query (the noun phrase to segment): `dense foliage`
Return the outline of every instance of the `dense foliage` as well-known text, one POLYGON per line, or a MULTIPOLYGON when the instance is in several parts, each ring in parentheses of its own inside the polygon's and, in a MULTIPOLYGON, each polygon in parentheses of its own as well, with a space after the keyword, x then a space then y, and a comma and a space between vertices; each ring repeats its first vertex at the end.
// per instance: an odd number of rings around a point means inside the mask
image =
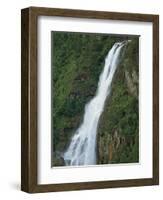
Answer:
POLYGON ((80 124, 82 120, 85 105, 95 94, 99 77, 104 65, 104 60, 106 55, 114 43, 118 41, 122 41, 127 39, 131 39, 124 52, 113 83, 111 97, 106 101, 105 110, 101 118, 98 131, 97 147, 98 163, 101 164, 108 163, 131 162, 138 162, 138 78, 138 37, 120 36, 110 36, 103 34, 70 33, 62 32, 52 32, 52 118, 53 150, 54 154, 53 159, 53 165, 64 165, 61 155, 67 147, 70 141, 72 135, 76 129, 80 124))

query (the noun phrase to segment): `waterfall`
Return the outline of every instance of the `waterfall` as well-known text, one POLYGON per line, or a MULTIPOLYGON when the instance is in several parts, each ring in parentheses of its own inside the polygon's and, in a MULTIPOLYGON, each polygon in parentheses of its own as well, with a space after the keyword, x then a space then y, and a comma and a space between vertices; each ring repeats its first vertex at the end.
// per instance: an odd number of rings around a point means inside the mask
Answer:
POLYGON ((71 139, 70 145, 64 154, 63 157, 66 165, 92 165, 96 164, 96 142, 97 130, 100 117, 104 109, 105 102, 107 97, 109 96, 111 89, 111 84, 117 67, 120 59, 120 54, 122 47, 127 43, 125 42, 127 41, 119 43, 115 43, 111 49, 108 53, 105 59, 105 64, 103 70, 100 75, 98 86, 95 96, 85 105, 85 109, 84 113, 83 122, 75 132, 75 133, 71 139))

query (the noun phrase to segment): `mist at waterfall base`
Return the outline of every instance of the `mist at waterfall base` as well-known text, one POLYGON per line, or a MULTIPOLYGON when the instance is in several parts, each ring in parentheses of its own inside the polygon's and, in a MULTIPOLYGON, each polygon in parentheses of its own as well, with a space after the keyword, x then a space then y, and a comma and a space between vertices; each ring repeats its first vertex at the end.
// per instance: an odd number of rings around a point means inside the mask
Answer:
POLYGON ((127 42, 125 41, 123 42, 115 43, 108 53, 105 59, 105 62, 103 70, 100 75, 99 79, 98 86, 95 96, 85 105, 85 109, 83 119, 83 121, 72 137, 68 148, 64 154, 63 153, 63 158, 65 162, 65 165, 69 166, 74 165, 95 165, 96 163, 96 139, 99 120, 102 113, 103 112, 106 99, 108 98, 111 91, 111 86, 114 75, 119 63, 120 59, 120 54, 123 47, 127 42))

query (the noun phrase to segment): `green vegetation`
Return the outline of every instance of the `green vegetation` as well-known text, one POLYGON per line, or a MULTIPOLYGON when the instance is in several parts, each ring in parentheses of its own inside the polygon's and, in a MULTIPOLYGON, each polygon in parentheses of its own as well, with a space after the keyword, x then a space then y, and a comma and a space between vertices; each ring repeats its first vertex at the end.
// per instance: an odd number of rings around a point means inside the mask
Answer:
POLYGON ((70 33, 62 32, 52 32, 52 118, 53 150, 54 154, 53 159, 53 165, 65 165, 60 155, 66 150, 72 135, 81 122, 82 120, 85 104, 93 97, 96 91, 99 77, 104 65, 104 60, 106 55, 114 43, 129 39, 133 40, 126 47, 112 85, 112 92, 106 103, 105 109, 100 121, 98 132, 97 146, 98 164, 112 163, 133 162, 138 162, 138 149, 139 145, 138 128, 138 47, 138 37, 120 36, 110 36, 103 34, 70 33))

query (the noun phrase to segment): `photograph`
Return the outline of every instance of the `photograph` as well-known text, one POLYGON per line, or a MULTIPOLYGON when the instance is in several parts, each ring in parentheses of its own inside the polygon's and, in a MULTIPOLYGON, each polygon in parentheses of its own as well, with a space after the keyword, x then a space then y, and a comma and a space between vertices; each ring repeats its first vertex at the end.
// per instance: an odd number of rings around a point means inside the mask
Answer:
POLYGON ((30 193, 99 189, 123 187, 153 186, 159 184, 159 15, 140 13, 85 10, 77 9, 68 9, 41 7, 29 7, 21 10, 21 130, 21 190, 30 193))
POLYGON ((139 163, 139 39, 140 35, 127 35, 96 33, 87 33, 52 31, 51 34, 51 117, 52 153, 51 157, 52 163, 52 167, 73 166, 82 166, 110 164, 120 164, 139 163))

